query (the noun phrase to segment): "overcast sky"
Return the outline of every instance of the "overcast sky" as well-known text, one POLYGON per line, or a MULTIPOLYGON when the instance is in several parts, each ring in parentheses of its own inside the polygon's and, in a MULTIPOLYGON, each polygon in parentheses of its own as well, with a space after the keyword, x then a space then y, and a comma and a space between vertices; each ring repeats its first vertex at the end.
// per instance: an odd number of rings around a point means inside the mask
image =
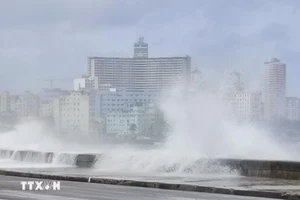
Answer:
POLYGON ((27 0, 2 0, 0 6, 0 91, 9 90, 13 92, 28 90, 36 91, 49 86, 43 79, 60 79, 53 83, 55 87, 72 87, 72 79, 86 73, 88 56, 110 56, 133 57, 133 43, 141 36, 145 36, 145 41, 149 43, 149 56, 179 56, 190 55, 192 59, 192 67, 197 67, 205 72, 206 78, 210 80, 216 80, 224 73, 233 69, 239 70, 242 74, 248 88, 253 89, 260 89, 263 85, 263 63, 272 57, 277 57, 287 65, 288 96, 300 96, 300 53, 300 1, 296 0, 171 0, 27 0))

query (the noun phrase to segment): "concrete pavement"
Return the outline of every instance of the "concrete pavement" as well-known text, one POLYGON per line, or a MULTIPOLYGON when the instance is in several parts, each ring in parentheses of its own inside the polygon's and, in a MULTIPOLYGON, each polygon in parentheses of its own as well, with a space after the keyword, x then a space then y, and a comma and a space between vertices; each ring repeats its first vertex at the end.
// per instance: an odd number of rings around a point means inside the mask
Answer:
POLYGON ((224 195, 192 192, 174 191, 166 190, 160 189, 160 190, 148 188, 144 188, 120 186, 88 183, 83 183, 64 181, 61 182, 61 191, 22 191, 20 181, 38 181, 38 179, 34 179, 18 177, 4 176, 0 176, 0 199, 11 200, 21 200, 25 199, 40 200, 106 200, 153 200, 151 199, 160 200, 191 200, 193 199, 210 200, 262 200, 266 198, 257 198, 241 196, 224 195))
POLYGON ((68 176, 91 177, 95 177, 111 179, 120 179, 153 182, 174 183, 189 184, 203 186, 207 186, 223 188, 228 188, 242 190, 270 191, 275 192, 298 194, 300 195, 300 180, 289 180, 268 178, 250 177, 245 177, 234 174, 185 174, 181 175, 175 174, 150 174, 148 175, 144 173, 132 173, 108 172, 100 171, 96 169, 89 169, 73 168, 26 168, 12 169, 15 171, 48 174, 55 175, 68 176))

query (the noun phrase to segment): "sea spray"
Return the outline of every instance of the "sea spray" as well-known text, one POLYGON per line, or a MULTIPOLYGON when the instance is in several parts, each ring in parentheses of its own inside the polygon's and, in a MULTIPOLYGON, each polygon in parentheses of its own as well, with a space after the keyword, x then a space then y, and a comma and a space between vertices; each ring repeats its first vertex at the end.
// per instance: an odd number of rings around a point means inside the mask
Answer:
POLYGON ((284 146, 277 142, 271 134, 265 130, 256 128, 254 125, 247 123, 241 124, 237 123, 234 117, 222 99, 220 95, 211 93, 195 92, 191 92, 185 88, 179 87, 168 93, 165 97, 161 99, 160 107, 164 114, 165 119, 170 126, 168 137, 163 144, 158 147, 152 148, 145 148, 132 145, 95 144, 94 142, 73 139, 71 140, 53 134, 39 123, 35 121, 24 122, 18 125, 15 130, 0 135, 0 148, 13 150, 18 149, 26 150, 27 149, 46 152, 55 152, 52 164, 73 165, 75 158, 62 152, 87 153, 93 153, 102 154, 101 158, 95 163, 94 170, 113 172, 140 172, 145 174, 158 173, 174 173, 178 174, 183 173, 203 174, 210 173, 224 173, 229 171, 216 163, 206 162, 202 160, 220 158, 266 159, 294 160, 299 159, 295 155, 284 146))

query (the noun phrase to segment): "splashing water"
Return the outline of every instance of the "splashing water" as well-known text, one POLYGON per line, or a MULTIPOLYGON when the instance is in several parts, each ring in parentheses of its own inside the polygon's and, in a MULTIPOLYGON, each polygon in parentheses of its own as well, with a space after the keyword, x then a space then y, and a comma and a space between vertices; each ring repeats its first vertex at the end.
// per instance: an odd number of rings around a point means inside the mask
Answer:
POLYGON ((59 153, 68 151, 85 153, 90 152, 103 154, 99 158, 95 165, 95 170, 104 171, 153 173, 158 172, 181 173, 195 173, 226 172, 229 170, 201 159, 208 158, 233 158, 256 159, 268 159, 297 160, 296 156, 284 146, 274 139, 271 133, 257 128, 250 124, 238 124, 234 119, 229 110, 218 95, 206 93, 196 93, 190 94, 183 88, 177 88, 163 98, 160 105, 166 120, 171 127, 168 138, 162 146, 150 149, 143 149, 126 145, 115 145, 93 144, 79 140, 67 140, 57 137, 35 121, 28 122, 16 126, 16 130, 9 132, 0 135, 0 148, 37 150, 56 153, 53 159, 55 163, 73 164, 74 158, 70 155, 59 153))
POLYGON ((219 95, 206 93, 195 92, 191 95, 185 95, 186 91, 183 87, 173 91, 169 97, 165 98, 161 106, 166 118, 171 125, 172 129, 171 133, 165 145, 166 149, 173 149, 175 154, 180 155, 189 155, 194 158, 199 157, 218 158, 222 157, 227 158, 262 159, 274 159, 293 160, 297 158, 295 155, 277 141, 272 134, 264 130, 256 128, 253 124, 240 124, 235 120, 229 109, 224 103, 219 95))

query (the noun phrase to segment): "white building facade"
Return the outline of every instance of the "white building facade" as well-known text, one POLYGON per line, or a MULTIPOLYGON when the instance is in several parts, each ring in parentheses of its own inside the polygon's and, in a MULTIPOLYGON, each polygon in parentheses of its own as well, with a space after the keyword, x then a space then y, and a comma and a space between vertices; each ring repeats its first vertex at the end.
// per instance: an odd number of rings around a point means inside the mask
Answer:
POLYGON ((143 40, 135 44, 134 57, 132 58, 99 57, 88 57, 88 76, 97 77, 98 79, 98 85, 109 84, 114 88, 125 88, 135 90, 144 90, 159 91, 170 88, 176 84, 182 83, 190 78, 191 66, 191 59, 189 56, 183 57, 170 57, 148 58, 148 47, 143 40))
POLYGON ((56 131, 63 132, 75 133, 79 133, 85 135, 91 134, 97 132, 97 126, 95 120, 95 101, 93 96, 89 92, 83 91, 72 91, 67 95, 55 98, 53 108, 54 119, 55 127, 56 131))
POLYGON ((53 100, 51 101, 41 101, 40 103, 39 112, 39 116, 43 118, 52 118, 53 116, 53 100))
POLYGON ((157 94, 153 92, 146 91, 136 92, 132 92, 125 89, 119 89, 117 90, 113 90, 106 92, 100 92, 96 94, 96 115, 99 116, 104 116, 108 113, 118 111, 125 109, 129 109, 136 106, 143 107, 148 107, 153 104, 155 104, 158 100, 158 94, 157 94))
POLYGON ((5 113, 8 115, 18 117, 35 117, 39 116, 39 105, 40 101, 38 96, 29 92, 24 93, 26 94, 20 95, 12 95, 7 92, 3 93, 5 94, 1 94, 0 99, 0 113, 4 114, 5 113))
POLYGON ((134 107, 130 109, 125 109, 114 112, 108 113, 106 116, 106 131, 107 135, 123 137, 125 137, 133 134, 137 136, 146 135, 150 132, 154 130, 155 114, 154 108, 150 108, 146 109, 141 107, 134 107))
POLYGON ((291 121, 300 121, 300 99, 295 97, 287 97, 286 100, 286 107, 287 119, 291 121))
POLYGON ((85 76, 81 78, 74 79, 74 88, 72 88, 76 91, 84 89, 94 90, 98 90, 99 88, 98 82, 98 78, 94 76, 85 76))
POLYGON ((4 93, 0 95, 0 113, 6 113, 10 111, 10 101, 11 97, 8 92, 4 92, 4 93))
POLYGON ((254 92, 246 91, 244 88, 244 84, 241 80, 241 74, 235 71, 229 74, 227 82, 222 89, 222 91, 224 94, 224 99, 226 102, 230 107, 235 118, 239 121, 258 121, 263 118, 263 109, 262 96, 261 92, 254 92))
POLYGON ((39 97, 29 92, 28 92, 24 95, 18 95, 14 102, 12 102, 16 105, 12 105, 12 108, 14 108, 16 113, 18 117, 22 117, 37 116, 39 115, 39 97))
POLYGON ((68 94, 68 91, 62 90, 58 88, 53 88, 55 89, 43 89, 40 93, 39 91, 38 95, 40 99, 39 112, 39 116, 43 118, 49 118, 53 119, 53 112, 54 99, 64 95, 68 94))
POLYGON ((237 119, 242 121, 249 120, 259 120, 263 118, 263 113, 262 94, 259 92, 237 92, 239 93, 234 93, 230 94, 230 104, 234 114, 237 119))
POLYGON ((265 115, 267 119, 272 119, 281 118, 285 117, 286 94, 286 65, 276 58, 272 58, 269 62, 265 62, 265 115))

